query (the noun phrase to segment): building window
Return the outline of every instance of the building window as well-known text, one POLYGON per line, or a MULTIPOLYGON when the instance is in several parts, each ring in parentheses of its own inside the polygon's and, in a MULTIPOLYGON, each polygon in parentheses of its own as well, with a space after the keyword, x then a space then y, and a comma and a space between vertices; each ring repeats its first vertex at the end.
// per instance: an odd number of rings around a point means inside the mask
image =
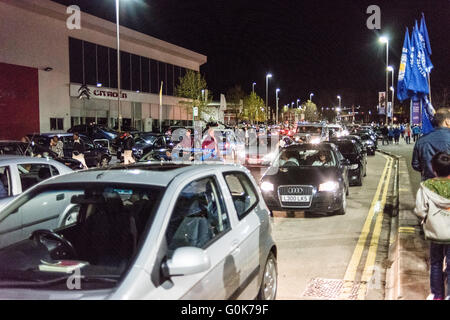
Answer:
POLYGON ((121 51, 121 80, 121 90, 131 90, 131 57, 129 53, 123 52, 121 51))
POLYGON ((160 84, 158 83, 159 79, 158 72, 158 66, 157 61, 151 59, 150 62, 150 84, 151 90, 150 92, 155 94, 159 92, 159 88, 160 84))
POLYGON ((170 64, 168 64, 167 67, 167 95, 172 96, 174 96, 174 66, 170 64))
POLYGON ((64 118, 50 118, 50 130, 53 131, 60 130, 64 130, 64 118))
POLYGON ((69 38, 69 55, 70 77, 70 81, 73 83, 83 83, 83 68, 82 41, 74 38, 69 38))

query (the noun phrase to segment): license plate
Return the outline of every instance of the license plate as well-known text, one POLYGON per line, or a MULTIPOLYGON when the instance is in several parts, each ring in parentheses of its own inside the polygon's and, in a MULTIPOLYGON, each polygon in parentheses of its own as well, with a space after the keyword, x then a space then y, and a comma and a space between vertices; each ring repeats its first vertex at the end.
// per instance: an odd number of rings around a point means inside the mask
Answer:
POLYGON ((309 202, 310 200, 310 196, 300 195, 281 195, 281 201, 284 202, 309 202))

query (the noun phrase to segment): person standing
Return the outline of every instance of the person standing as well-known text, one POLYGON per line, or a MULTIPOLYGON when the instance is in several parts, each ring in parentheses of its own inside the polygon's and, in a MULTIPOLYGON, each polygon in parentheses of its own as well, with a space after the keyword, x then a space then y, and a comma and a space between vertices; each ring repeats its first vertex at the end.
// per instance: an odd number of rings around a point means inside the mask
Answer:
POLYGON ((73 145, 72 158, 79 161, 83 166, 84 169, 88 169, 87 165, 86 164, 84 155, 85 151, 85 147, 83 142, 80 138, 78 133, 74 133, 73 136, 73 145))
POLYGON ((382 136, 382 145, 385 145, 385 141, 387 146, 388 144, 389 146, 388 133, 388 129, 386 125, 384 125, 381 130, 382 136))
POLYGON ((420 130, 421 131, 419 126, 417 125, 415 125, 412 130, 413 135, 413 139, 415 143, 418 139, 420 134, 420 130))
POLYGON ((418 139, 414 147, 412 162, 412 166, 414 170, 421 172, 422 181, 429 179, 434 178, 435 174, 431 166, 431 160, 434 155, 440 151, 450 153, 450 108, 439 108, 434 117, 435 121, 438 126, 434 131, 418 139))
POLYGON ((124 163, 125 165, 132 164, 136 162, 134 159, 132 152, 133 146, 134 148, 135 143, 133 138, 129 132, 126 132, 125 134, 124 145, 124 163))
POLYGON ((399 141, 401 133, 401 129, 397 126, 395 126, 393 130, 394 140, 395 144, 399 145, 399 141))
POLYGON ((416 201, 415 214, 421 218, 425 236, 426 239, 431 241, 430 246, 430 285, 431 293, 427 300, 450 300, 450 154, 445 152, 440 152, 435 154, 431 160, 431 164, 436 177, 422 182, 420 188, 417 193, 416 201), (443 271, 445 257, 447 264, 445 275, 443 271), (445 279, 447 279, 447 296, 445 293, 445 279))
POLYGON ((206 160, 212 158, 218 159, 220 156, 220 154, 217 140, 215 136, 215 132, 213 128, 208 129, 208 135, 204 140, 202 144, 203 158, 203 160, 206 160))
POLYGON ((64 156, 63 147, 63 142, 59 140, 58 136, 55 135, 51 140, 50 143, 50 149, 57 154, 58 157, 61 158, 64 156))
POLYGON ((409 144, 411 143, 410 139, 411 141, 411 128, 409 124, 406 126, 405 133, 405 141, 408 145, 409 144))
POLYGON ((394 127, 390 126, 388 128, 388 137, 389 143, 393 144, 394 132, 393 128, 394 127))

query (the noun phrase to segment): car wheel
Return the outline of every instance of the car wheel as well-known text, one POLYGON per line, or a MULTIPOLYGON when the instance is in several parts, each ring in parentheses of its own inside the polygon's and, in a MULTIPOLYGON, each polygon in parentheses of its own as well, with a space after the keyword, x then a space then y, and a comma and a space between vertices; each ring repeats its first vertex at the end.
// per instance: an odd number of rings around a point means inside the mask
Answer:
POLYGON ((108 157, 102 157, 100 162, 99 165, 101 167, 107 167, 109 165, 109 161, 108 157))
POLYGON ((347 202, 346 197, 346 193, 343 193, 342 205, 341 209, 340 209, 337 211, 336 212, 337 215, 345 215, 346 211, 346 206, 347 202))
POLYGON ((277 263, 274 254, 270 252, 265 265, 260 289, 257 298, 259 300, 275 300, 277 291, 277 263))

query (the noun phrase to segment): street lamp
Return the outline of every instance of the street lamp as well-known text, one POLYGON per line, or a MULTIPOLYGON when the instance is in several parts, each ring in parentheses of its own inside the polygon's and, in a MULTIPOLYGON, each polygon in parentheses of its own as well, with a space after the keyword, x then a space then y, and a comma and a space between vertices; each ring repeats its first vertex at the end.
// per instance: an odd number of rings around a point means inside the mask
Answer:
POLYGON ((252 87, 252 91, 254 94, 254 88, 256 84, 257 83, 253 82, 252 87))
POLYGON ((297 99, 297 108, 298 110, 299 106, 300 99, 297 99))
POLYGON ((312 96, 314 96, 314 93, 310 93, 310 99, 309 99, 312 103, 312 96))
POLYGON ((279 101, 278 94, 280 91, 280 90, 278 87, 276 90, 276 124, 278 124, 278 114, 279 110, 278 109, 278 105, 279 101))
POLYGON ((387 110, 388 96, 389 80, 388 77, 388 73, 389 71, 387 70, 389 66, 389 40, 387 36, 381 36, 378 40, 382 43, 386 43, 386 83, 385 100, 385 104, 386 120, 386 124, 388 124, 388 114, 387 110))
POLYGON ((336 108, 336 110, 338 113, 338 120, 339 118, 339 113, 341 110, 341 97, 339 94, 337 97, 339 101, 339 106, 340 107, 336 108))
POLYGON ((392 125, 394 122, 394 98, 395 100, 394 91, 394 68, 392 66, 388 66, 387 71, 388 72, 392 72, 392 87, 391 85, 390 89, 392 93, 392 125))
POLYGON ((271 78, 272 78, 272 74, 268 73, 266 76, 266 109, 267 111, 265 112, 268 112, 268 79, 271 78))

